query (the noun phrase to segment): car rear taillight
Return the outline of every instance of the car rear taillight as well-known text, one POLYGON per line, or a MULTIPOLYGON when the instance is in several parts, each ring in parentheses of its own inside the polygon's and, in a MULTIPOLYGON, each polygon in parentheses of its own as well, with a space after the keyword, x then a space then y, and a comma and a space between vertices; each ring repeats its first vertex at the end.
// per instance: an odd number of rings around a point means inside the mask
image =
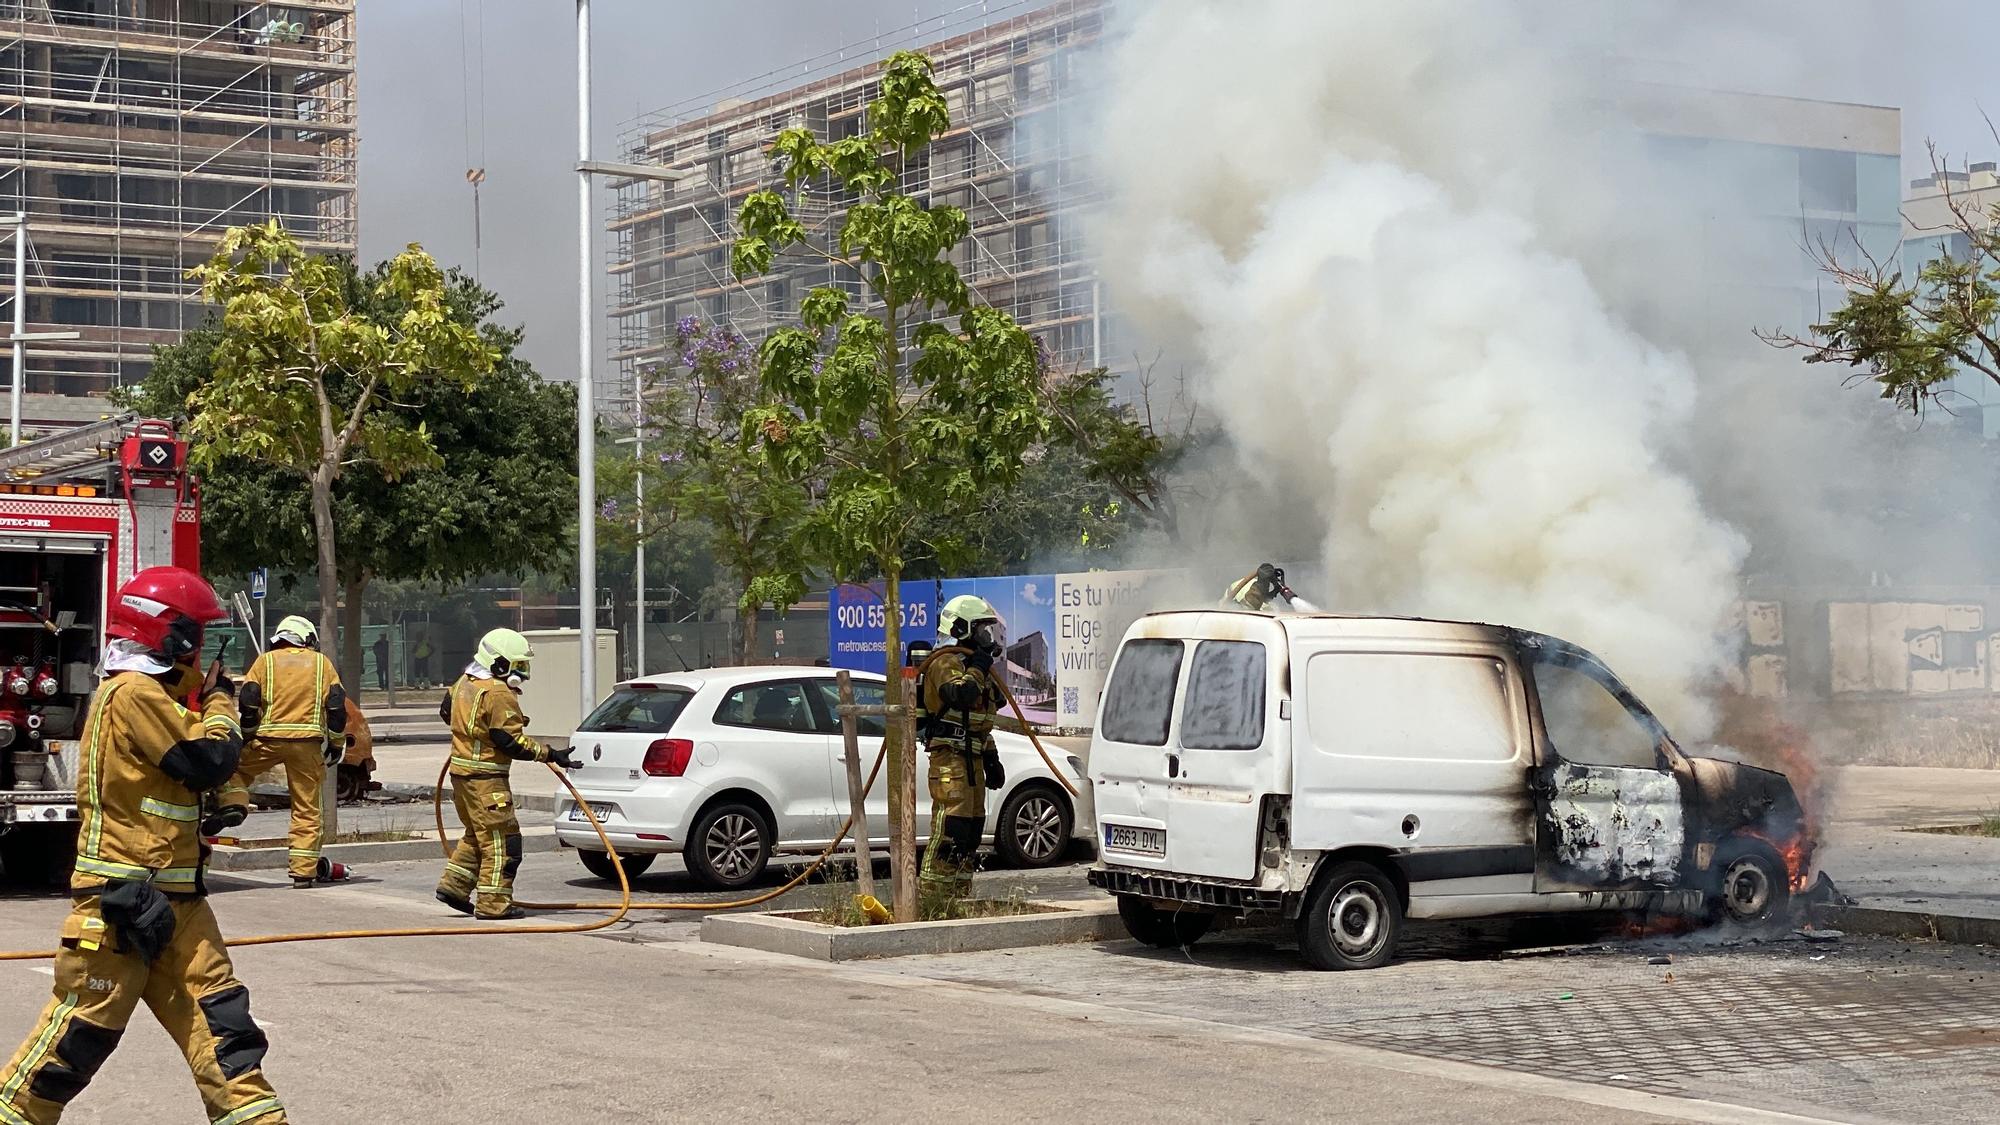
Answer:
POLYGON ((650 744, 643 759, 642 768, 646 775, 660 777, 679 777, 683 775, 693 755, 694 744, 690 740, 667 738, 656 740, 650 744))

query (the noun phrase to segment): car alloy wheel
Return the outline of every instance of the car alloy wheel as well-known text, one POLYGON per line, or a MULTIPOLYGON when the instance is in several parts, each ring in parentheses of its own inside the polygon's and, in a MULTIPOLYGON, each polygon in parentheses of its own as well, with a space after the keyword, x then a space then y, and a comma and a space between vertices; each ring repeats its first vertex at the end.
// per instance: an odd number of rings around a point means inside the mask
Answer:
POLYGON ((1053 858, 1065 844, 1063 818, 1053 798, 1043 793, 1037 793, 1023 800, 1018 807, 1013 820, 1014 842, 1021 854, 1036 864, 1044 863, 1053 858))
POLYGON ((719 875, 731 881, 746 878, 757 866, 762 847, 760 826, 744 814, 732 812, 719 817, 711 824, 702 844, 709 867, 719 875))

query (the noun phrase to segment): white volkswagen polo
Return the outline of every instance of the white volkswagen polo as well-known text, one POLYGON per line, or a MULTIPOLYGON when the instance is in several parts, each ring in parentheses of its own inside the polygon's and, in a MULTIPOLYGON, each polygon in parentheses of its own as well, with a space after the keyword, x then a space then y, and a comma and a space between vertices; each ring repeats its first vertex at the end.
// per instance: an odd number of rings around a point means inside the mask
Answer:
MULTIPOLYGON (((570 742, 582 764, 568 776, 604 826, 629 878, 646 870, 660 853, 683 853, 686 868, 703 884, 718 889, 741 888, 758 879, 774 852, 819 852, 840 828, 849 808, 834 672, 829 668, 772 666, 714 669, 655 675, 621 683, 580 726, 570 742)), ((1092 817, 1064 789, 1026 738, 998 731, 995 736, 1006 778, 1003 789, 989 793, 985 839, 1012 865, 1034 867, 1062 863, 1072 837, 1095 837, 1092 817)), ((612 863, 581 810, 565 795, 556 808, 556 835, 564 845, 577 848, 585 867, 602 878, 616 878, 612 863)), ((888 848, 887 781, 879 776, 867 797, 870 834, 875 849, 888 848)), ((884 677, 858 672, 851 675, 859 704, 882 704, 884 677)), ((862 719, 862 766, 866 769, 882 746, 883 720, 862 719)), ((928 837, 930 801, 920 759, 916 817, 921 841, 928 837)), ((1051 756, 1089 801, 1080 760, 1052 748, 1051 756)))

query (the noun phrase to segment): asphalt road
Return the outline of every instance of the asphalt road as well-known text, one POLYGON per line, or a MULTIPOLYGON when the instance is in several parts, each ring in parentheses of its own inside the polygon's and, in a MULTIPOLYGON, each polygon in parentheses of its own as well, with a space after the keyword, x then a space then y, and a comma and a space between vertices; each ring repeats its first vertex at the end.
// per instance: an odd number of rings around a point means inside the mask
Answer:
MULTIPOLYGON (((1992 952, 1851 941, 1760 946, 1624 945, 1568 956, 1502 957, 1545 932, 1425 930, 1402 962, 1369 974, 1311 974, 1271 932, 1222 933, 1185 952, 1154 953, 1129 942, 832 966, 700 944, 695 913, 651 917, 596 934, 344 941, 241 949, 236 963, 273 1042, 267 1069, 298 1122, 808 1121, 1154 1121, 1583 1122, 1996 1119, 1986 1105, 2000 1069, 1992 952)), ((354 885, 296 892, 270 876, 219 878, 215 905, 226 933, 464 923, 430 899, 436 863, 375 864, 354 885)), ((201 1121, 201 1109, 175 1049, 144 1012, 66 1122, 201 1121)), ((44 965, 0 962, 0 1052, 25 1035, 49 988, 44 965)), ((66 901, 15 891, 0 896, 0 948, 49 946, 66 901)), ((520 887, 524 899, 609 896, 566 852, 530 856, 520 887)), ((1071 870, 981 878, 1051 895, 1090 894, 1071 870)), ((681 874, 669 869, 639 880, 644 900, 700 899, 681 874)), ((808 885, 789 897, 798 906, 841 893, 808 885)))

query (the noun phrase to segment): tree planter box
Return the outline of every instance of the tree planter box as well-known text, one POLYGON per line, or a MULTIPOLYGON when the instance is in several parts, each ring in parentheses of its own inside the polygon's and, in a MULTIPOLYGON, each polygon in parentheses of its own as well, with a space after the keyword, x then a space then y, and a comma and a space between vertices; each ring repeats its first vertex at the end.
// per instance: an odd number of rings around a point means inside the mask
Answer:
POLYGON ((953 953, 1104 940, 1126 936, 1112 900, 1075 903, 1032 903, 1040 912, 1005 916, 852 927, 833 926, 807 920, 813 912, 800 911, 709 915, 702 920, 701 939, 705 942, 737 946, 825 961, 841 961, 925 954, 953 953))

